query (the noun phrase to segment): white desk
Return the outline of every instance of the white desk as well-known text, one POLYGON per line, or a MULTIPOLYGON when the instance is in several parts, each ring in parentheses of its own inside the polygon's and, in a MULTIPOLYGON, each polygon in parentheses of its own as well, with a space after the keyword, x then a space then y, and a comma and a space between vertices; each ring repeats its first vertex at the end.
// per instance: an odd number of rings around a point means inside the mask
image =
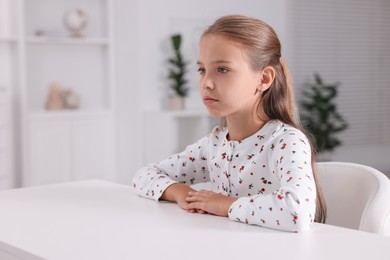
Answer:
POLYGON ((302 233, 287 233, 234 222, 222 217, 187 213, 172 203, 159 203, 134 196, 127 186, 98 181, 78 182, 6 191, 0 192, 0 260, 29 259, 64 259, 68 260, 131 259, 314 259, 390 259, 390 238, 363 232, 319 224, 315 224, 310 231, 302 233))

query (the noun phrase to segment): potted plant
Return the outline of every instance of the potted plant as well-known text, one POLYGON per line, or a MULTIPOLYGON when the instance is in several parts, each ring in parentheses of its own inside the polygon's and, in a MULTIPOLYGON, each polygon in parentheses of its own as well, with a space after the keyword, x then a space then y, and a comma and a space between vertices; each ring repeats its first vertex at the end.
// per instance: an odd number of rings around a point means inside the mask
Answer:
POLYGON ((333 150, 343 142, 337 138, 336 134, 344 130, 348 127, 348 124, 337 110, 337 107, 334 101, 338 93, 337 90, 339 83, 329 84, 324 83, 324 82, 318 73, 314 73, 314 83, 307 83, 304 85, 303 98, 301 101, 301 119, 303 124, 314 136, 317 146, 318 160, 330 160, 333 150))
POLYGON ((170 105, 171 109, 184 109, 184 98, 188 95, 189 89, 187 86, 187 81, 186 77, 187 69, 187 62, 183 58, 183 56, 181 52, 181 48, 182 38, 180 34, 175 34, 170 37, 171 42, 174 52, 174 56, 168 60, 170 65, 168 78, 170 79, 171 83, 170 87, 173 91, 173 95, 170 98, 170 105))

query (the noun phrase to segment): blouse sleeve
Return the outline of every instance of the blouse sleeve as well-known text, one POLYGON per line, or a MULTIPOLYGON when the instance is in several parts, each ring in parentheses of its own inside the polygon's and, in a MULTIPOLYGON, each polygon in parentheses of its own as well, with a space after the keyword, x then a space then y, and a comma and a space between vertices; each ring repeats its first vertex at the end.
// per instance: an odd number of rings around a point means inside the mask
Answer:
POLYGON ((173 184, 178 182, 190 185, 202 182, 206 182, 209 181, 209 176, 207 166, 207 144, 210 136, 206 136, 195 143, 186 147, 186 148, 183 152, 173 155, 166 159, 157 163, 151 164, 138 170, 133 179, 132 184, 133 191, 140 196, 155 200, 159 200, 166 188, 173 184))
POLYGON ((260 194, 249 197, 241 197, 230 206, 229 213, 229 218, 233 220, 280 230, 291 231, 297 232, 309 229, 315 217, 316 199, 316 189, 311 162, 311 150, 309 142, 306 137, 300 131, 290 131, 285 133, 271 144, 268 153, 268 158, 269 168, 280 182, 280 188, 267 195, 260 194))

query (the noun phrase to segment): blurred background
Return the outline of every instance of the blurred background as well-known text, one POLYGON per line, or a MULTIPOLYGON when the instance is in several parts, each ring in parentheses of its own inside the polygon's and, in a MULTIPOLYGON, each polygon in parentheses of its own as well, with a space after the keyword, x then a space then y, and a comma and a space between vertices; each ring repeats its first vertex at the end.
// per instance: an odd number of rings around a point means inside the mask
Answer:
POLYGON ((277 32, 282 44, 282 54, 291 70, 298 104, 302 103, 304 86, 315 84, 314 74, 318 73, 326 86, 338 91, 330 102, 335 106, 327 112, 336 110, 349 126, 335 135, 341 144, 327 151, 327 160, 355 162, 372 166, 390 176, 390 116, 390 81, 390 1, 329 0, 325 1, 299 0, 196 1, 166 0, 0 0, 0 189, 97 178, 128 184, 138 168, 148 163, 161 160, 207 134, 220 121, 208 117, 198 94, 198 75, 196 66, 199 36, 205 28, 221 15, 240 14, 256 17, 269 23, 277 32), (170 64, 168 60, 175 56, 171 41, 173 34, 181 34, 180 52, 188 63, 186 67, 189 92, 184 99, 184 109, 173 105, 171 82, 168 78, 170 64))

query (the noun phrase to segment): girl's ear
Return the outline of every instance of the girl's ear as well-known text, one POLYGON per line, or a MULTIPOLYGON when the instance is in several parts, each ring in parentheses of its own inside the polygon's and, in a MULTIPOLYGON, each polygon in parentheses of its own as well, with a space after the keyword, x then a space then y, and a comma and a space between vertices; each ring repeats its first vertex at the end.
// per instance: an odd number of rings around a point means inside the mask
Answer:
POLYGON ((260 73, 260 81, 258 87, 258 91, 262 91, 263 92, 267 90, 271 85, 273 82, 275 78, 275 69, 271 66, 266 66, 260 73))

